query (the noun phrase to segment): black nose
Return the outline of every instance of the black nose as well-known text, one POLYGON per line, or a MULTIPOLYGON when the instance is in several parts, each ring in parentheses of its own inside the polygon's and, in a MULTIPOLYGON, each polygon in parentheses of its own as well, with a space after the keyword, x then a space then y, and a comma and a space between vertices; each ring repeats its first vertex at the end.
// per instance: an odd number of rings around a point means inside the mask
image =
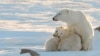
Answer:
POLYGON ((56 18, 53 18, 53 22, 55 19, 56 18))
POLYGON ((57 35, 53 34, 54 37, 57 35))

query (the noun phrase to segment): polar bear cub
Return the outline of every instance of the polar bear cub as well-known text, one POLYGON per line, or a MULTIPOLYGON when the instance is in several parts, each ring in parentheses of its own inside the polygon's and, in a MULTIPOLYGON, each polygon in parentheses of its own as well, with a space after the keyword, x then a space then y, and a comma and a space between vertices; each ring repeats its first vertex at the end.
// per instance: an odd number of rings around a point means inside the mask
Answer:
POLYGON ((63 9, 61 10, 53 17, 53 21, 61 21, 66 22, 69 28, 73 27, 76 33, 80 34, 82 41, 82 49, 85 50, 91 50, 93 46, 91 45, 93 45, 93 41, 94 33, 92 25, 90 22, 90 21, 86 15, 84 15, 86 14, 81 11, 76 11, 69 9, 63 9))
POLYGON ((60 40, 58 47, 58 50, 61 51, 77 51, 81 50, 82 44, 81 46, 81 41, 80 36, 73 31, 72 31, 67 28, 63 27, 59 27, 56 29, 56 33, 55 31, 54 36, 59 38, 60 40))
POLYGON ((50 39, 46 40, 45 44, 44 48, 45 46, 45 51, 57 51, 57 48, 59 43, 59 39, 54 37, 51 37, 53 38, 48 38, 50 39))

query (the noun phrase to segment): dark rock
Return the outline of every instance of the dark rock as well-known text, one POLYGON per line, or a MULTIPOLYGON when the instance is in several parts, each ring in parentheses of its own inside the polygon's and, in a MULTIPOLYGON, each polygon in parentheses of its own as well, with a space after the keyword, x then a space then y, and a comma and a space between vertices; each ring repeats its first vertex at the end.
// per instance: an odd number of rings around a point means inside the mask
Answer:
POLYGON ((29 53, 30 53, 31 56, 40 56, 38 53, 32 50, 28 49, 21 49, 21 50, 20 54, 29 53))
POLYGON ((100 32, 100 26, 96 28, 94 29, 97 30, 100 32))

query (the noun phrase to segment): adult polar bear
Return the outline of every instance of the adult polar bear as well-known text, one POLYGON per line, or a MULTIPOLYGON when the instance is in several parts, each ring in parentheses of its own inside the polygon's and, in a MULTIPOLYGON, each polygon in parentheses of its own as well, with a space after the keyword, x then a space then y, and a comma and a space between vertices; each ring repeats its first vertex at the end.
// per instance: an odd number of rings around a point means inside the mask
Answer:
POLYGON ((81 11, 76 11, 68 9, 63 9, 57 13, 53 18, 53 21, 62 21, 67 23, 68 27, 72 30, 73 30, 78 34, 81 36, 82 46, 82 50, 91 50, 92 48, 93 40, 94 32, 92 26, 90 22, 83 12, 81 11))

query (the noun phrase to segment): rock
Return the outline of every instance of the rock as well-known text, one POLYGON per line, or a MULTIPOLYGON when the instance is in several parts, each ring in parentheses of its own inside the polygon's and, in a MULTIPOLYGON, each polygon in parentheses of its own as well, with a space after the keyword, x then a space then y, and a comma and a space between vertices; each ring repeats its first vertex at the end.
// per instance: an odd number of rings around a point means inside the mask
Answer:
POLYGON ((100 26, 96 28, 94 29, 97 30, 100 32, 100 26))
POLYGON ((20 54, 29 53, 30 53, 31 56, 40 56, 38 53, 32 50, 28 49, 21 49, 21 50, 20 54))

